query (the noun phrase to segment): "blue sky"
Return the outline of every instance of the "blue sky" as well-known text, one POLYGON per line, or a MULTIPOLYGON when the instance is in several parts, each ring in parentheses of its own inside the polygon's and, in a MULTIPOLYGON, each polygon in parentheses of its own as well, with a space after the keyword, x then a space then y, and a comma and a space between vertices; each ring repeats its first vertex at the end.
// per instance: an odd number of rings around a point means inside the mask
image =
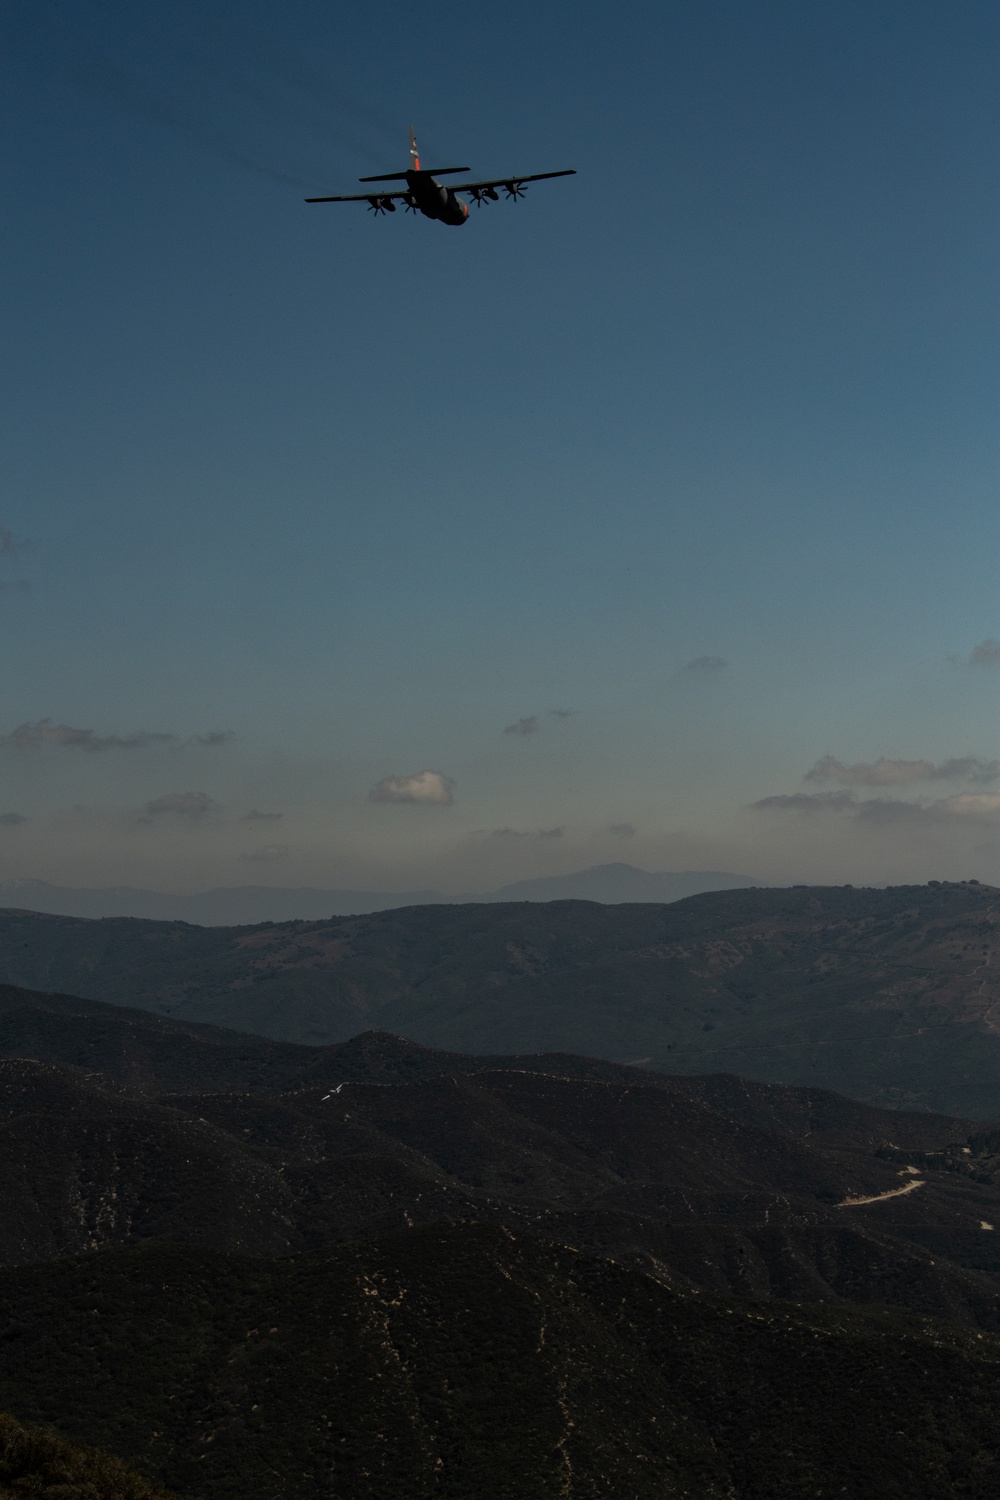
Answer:
POLYGON ((652 868, 725 868, 772 880, 1000 879, 997 602, 997 9, 992 3, 902 0, 456 5, 333 7, 312 1, 160 5, 15 0, 5 27, 4 360, 0 617, 6 638, 0 733, 0 876, 183 889, 250 882, 470 889, 618 858, 652 868), (305 195, 350 190, 360 174, 402 169, 411 120, 427 164, 469 164, 476 176, 574 167, 579 174, 473 213, 460 231, 402 214, 376 220, 359 205, 303 205, 305 195))

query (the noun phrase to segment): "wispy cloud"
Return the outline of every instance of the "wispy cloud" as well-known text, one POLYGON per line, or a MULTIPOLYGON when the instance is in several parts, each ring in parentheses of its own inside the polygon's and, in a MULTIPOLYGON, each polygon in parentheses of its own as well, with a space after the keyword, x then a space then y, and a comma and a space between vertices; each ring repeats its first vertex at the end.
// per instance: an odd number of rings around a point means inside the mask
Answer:
POLYGON ((753 809, 759 811, 787 811, 809 815, 824 812, 840 812, 855 808, 858 802, 853 792, 847 791, 808 794, 798 793, 765 797, 751 804, 753 809))
POLYGON ((859 798, 852 790, 808 794, 802 793, 766 797, 752 804, 754 810, 764 812, 781 812, 807 816, 830 814, 845 816, 854 821, 883 825, 975 824, 995 826, 1000 822, 1000 793, 960 793, 930 801, 921 801, 887 797, 859 798))
POLYGON ((938 764, 923 760, 903 760, 882 758, 872 763, 845 764, 827 754, 805 775, 804 780, 870 787, 900 785, 933 780, 965 780, 978 783, 988 783, 1000 777, 1000 760, 986 761, 973 757, 955 757, 938 764))
POLYGON ((97 735, 94 730, 54 723, 50 718, 32 722, 27 722, 14 729, 9 735, 0 737, 0 745, 18 749, 38 749, 46 745, 97 752, 118 749, 142 749, 176 743, 176 736, 170 733, 141 731, 127 736, 112 735, 104 736, 97 735))
POLYGON ((451 805, 455 799, 455 781, 437 770, 425 769, 412 775, 386 777, 369 791, 369 800, 376 802, 401 803, 415 803, 433 805, 451 805))
POLYGON ((578 714, 579 710, 563 708, 550 708, 545 711, 549 714, 559 718, 569 718, 578 714))
POLYGON ((621 838, 632 838, 637 832, 636 827, 627 821, 610 825, 608 830, 613 836, 621 838))
POLYGON ((47 719, 29 721, 18 726, 6 736, 0 736, 0 746, 20 750, 37 750, 47 746, 93 752, 103 752, 117 750, 140 750, 173 746, 195 745, 217 747, 229 742, 234 737, 231 731, 211 731, 203 735, 198 735, 185 742, 172 732, 138 731, 128 735, 102 735, 91 729, 72 726, 47 719))
POLYGON ((23 815, 12 811, 0 814, 0 825, 7 827, 13 827, 20 826, 29 820, 23 815))
POLYGON ((712 655, 705 655, 694 658, 685 664, 684 671, 698 673, 713 673, 724 669, 728 664, 726 659, 720 656, 712 655))
POLYGON ((233 731, 217 731, 210 731, 203 735, 194 735, 189 743, 206 747, 215 748, 227 743, 234 739, 235 735, 233 731))
POLYGON ((252 851, 241 853, 239 857, 241 861, 268 863, 279 861, 287 857, 289 852, 287 844, 269 844, 252 851))
POLYGON ((537 715, 531 715, 522 718, 504 728, 502 732, 505 735, 516 735, 525 736, 539 732, 540 727, 537 715))
POLYGON ((262 811, 255 808, 244 814, 240 821, 247 822, 267 821, 268 822, 281 820, 284 815, 282 812, 274 812, 262 811))
POLYGON ((1000 640, 993 638, 986 638, 975 646, 971 651, 969 659, 971 664, 979 666, 1000 667, 1000 640))
POLYGON ((170 815, 194 821, 199 820, 212 812, 219 810, 219 804, 203 792, 169 793, 145 804, 145 813, 151 817, 170 815))
POLYGON ((565 832, 564 826, 555 826, 547 829, 525 830, 520 830, 509 827, 498 828, 490 831, 490 836, 495 838, 538 839, 553 839, 562 837, 565 832))

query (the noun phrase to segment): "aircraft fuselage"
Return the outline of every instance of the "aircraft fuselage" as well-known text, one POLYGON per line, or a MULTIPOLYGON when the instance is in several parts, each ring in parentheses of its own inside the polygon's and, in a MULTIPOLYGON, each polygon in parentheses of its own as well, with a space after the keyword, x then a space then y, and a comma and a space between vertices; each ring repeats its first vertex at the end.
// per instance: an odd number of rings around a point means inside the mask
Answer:
POLYGON ((457 197, 456 193, 436 181, 429 172, 411 169, 406 172, 410 206, 417 208, 426 217, 451 225, 457 226, 465 224, 468 219, 468 205, 457 197))

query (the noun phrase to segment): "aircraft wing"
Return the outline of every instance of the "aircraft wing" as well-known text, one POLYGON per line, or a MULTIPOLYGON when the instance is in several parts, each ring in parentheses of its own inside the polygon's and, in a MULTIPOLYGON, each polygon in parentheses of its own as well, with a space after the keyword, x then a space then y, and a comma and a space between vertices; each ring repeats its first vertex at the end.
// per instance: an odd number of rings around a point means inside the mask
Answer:
POLYGON ((343 195, 309 198, 303 201, 309 203, 359 201, 372 202, 377 200, 394 199, 404 200, 408 195, 409 189, 403 191, 387 192, 379 190, 357 195, 343 195))
POLYGON ((453 185, 452 191, 459 192, 501 187, 506 187, 510 184, 521 184, 568 175, 576 175, 576 169, 567 169, 560 171, 522 176, 515 173, 499 179, 478 181, 453 185))

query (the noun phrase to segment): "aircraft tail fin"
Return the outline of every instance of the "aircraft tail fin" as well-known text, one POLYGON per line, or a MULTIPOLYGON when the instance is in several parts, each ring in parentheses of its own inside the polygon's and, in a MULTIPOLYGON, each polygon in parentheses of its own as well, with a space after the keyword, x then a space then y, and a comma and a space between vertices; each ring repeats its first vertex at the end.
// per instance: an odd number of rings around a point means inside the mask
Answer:
POLYGON ((410 164, 411 170, 417 171, 421 170, 419 156, 414 129, 411 124, 409 128, 410 148, 410 164))

